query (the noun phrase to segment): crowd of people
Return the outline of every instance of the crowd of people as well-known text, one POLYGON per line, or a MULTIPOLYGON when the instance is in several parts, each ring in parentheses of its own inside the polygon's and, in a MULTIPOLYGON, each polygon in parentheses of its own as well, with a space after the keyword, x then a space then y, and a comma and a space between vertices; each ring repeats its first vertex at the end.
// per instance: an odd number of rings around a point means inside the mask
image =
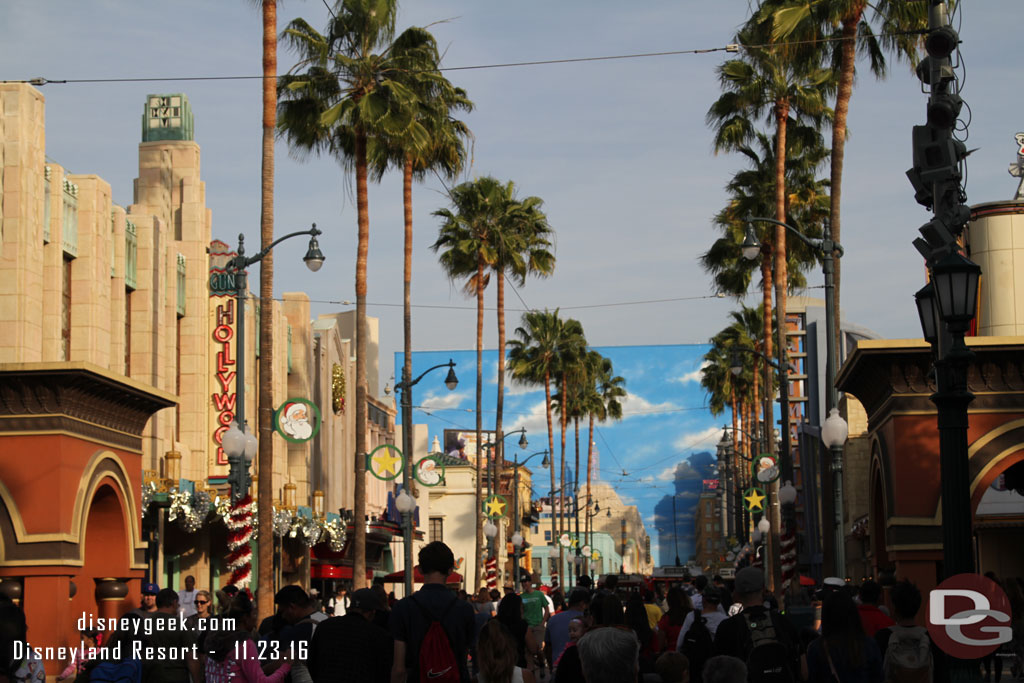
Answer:
MULTIPOLYGON (((451 590, 447 582, 455 563, 451 549, 437 541, 422 547, 418 560, 424 583, 413 595, 397 600, 380 584, 350 592, 342 589, 321 602, 298 586, 287 586, 276 592, 274 613, 259 620, 252 595, 229 587, 214 593, 197 589, 191 576, 182 592, 144 583, 141 604, 126 615, 128 625, 110 633, 84 629, 79 635, 88 649, 65 661, 57 680, 63 683, 190 683, 400 683, 430 681, 434 683, 797 683, 946 683, 949 667, 920 624, 921 592, 907 581, 891 586, 884 601, 880 584, 868 580, 855 588, 838 579, 827 579, 815 597, 820 605, 820 621, 795 618, 812 597, 794 590, 785 597, 792 609, 780 611, 759 567, 744 567, 731 582, 700 576, 667 588, 620 587, 614 574, 597 587, 584 575, 567 594, 525 582, 521 592, 481 588, 475 595, 451 590)), ((26 618, 15 603, 0 597, 0 683, 46 683, 42 658, 13 644, 27 642, 26 618)), ((987 681, 1001 682, 1003 659, 1010 659, 1009 677, 1020 677, 1019 639, 1024 620, 1024 592, 1019 579, 1003 583, 1013 610, 1014 643, 982 661, 987 681)))

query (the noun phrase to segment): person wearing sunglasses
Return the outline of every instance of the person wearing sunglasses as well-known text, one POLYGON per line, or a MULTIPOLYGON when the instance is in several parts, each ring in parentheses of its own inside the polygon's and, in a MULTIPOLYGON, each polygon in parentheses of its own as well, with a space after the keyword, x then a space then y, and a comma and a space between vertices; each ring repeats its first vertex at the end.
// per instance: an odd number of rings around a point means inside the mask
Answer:
POLYGON ((200 590, 196 592, 194 603, 196 612, 190 616, 186 617, 185 623, 188 628, 194 630, 203 631, 207 629, 205 623, 212 615, 212 601, 211 592, 204 590, 200 590))

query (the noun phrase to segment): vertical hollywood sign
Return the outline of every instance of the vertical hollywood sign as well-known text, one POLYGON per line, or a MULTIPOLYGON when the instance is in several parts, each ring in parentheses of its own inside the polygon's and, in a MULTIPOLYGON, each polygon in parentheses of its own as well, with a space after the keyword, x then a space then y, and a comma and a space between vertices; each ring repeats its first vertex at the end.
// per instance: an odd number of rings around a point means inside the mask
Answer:
POLYGON ((213 404, 217 418, 217 426, 213 434, 213 440, 216 447, 216 465, 228 465, 228 460, 222 446, 222 437, 235 419, 235 410, 237 395, 234 390, 236 373, 234 367, 236 362, 233 356, 233 347, 235 316, 235 299, 227 298, 224 302, 217 305, 215 315, 216 325, 212 334, 215 346, 216 368, 215 376, 217 392, 212 395, 213 404))

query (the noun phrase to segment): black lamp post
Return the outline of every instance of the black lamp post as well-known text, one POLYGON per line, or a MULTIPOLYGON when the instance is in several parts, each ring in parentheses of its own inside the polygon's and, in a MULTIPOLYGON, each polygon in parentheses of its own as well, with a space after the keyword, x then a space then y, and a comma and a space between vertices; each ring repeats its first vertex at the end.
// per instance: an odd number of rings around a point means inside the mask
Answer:
MULTIPOLYGON (((835 259, 844 256, 843 247, 831 237, 830 221, 824 220, 822 239, 808 238, 791 225, 770 218, 748 217, 747 222, 766 222, 781 226, 817 253, 821 257, 825 291, 826 343, 826 412, 828 416, 823 425, 822 434, 831 453, 834 516, 833 525, 835 572, 845 577, 845 543, 843 489, 843 448, 848 432, 845 420, 838 414, 838 392, 835 385, 838 354, 835 321, 836 316, 834 279, 835 259)), ((784 480, 792 480, 792 470, 788 405, 788 364, 786 360, 786 349, 784 345, 780 350, 780 395, 784 417, 782 440, 784 457, 779 460, 784 480)), ((752 250, 757 241, 752 229, 748 229, 742 248, 745 258, 757 257, 752 250)), ((777 321, 781 335, 785 325, 785 312, 776 309, 777 321)), ((792 520, 787 513, 785 522, 787 531, 792 520)))
MULTIPOLYGON (((540 466, 543 468, 549 465, 547 449, 529 455, 522 463, 518 463, 518 453, 515 457, 513 465, 514 471, 513 498, 514 531, 511 541, 513 545, 513 563, 514 585, 515 591, 519 593, 521 585, 519 561, 520 550, 524 540, 520 530, 520 520, 518 494, 519 488, 519 468, 526 465, 529 461, 538 455, 544 455, 540 466)), ((525 442, 525 430, 521 441, 525 442)))
MULTIPOLYGON (((489 498, 497 488, 494 484, 494 479, 497 477, 498 473, 494 471, 493 454, 494 442, 488 442, 481 445, 481 450, 486 450, 486 460, 487 494, 489 498)), ((497 534, 497 527, 488 519, 485 523, 485 535, 488 539, 489 553, 493 556, 495 552, 495 541, 497 534), (487 527, 489 523, 493 527, 487 527)), ((518 444, 521 450, 525 450, 528 446, 528 441, 526 437, 526 430, 523 426, 522 428, 510 431, 500 436, 502 442, 509 437, 516 434, 521 434, 518 444)))
MULTIPOLYGON (((400 402, 403 423, 402 436, 402 453, 405 460, 402 474, 404 495, 408 495, 412 482, 413 453, 412 438, 412 398, 411 389, 429 373, 440 368, 448 367, 448 371, 444 384, 450 392, 458 386, 458 380, 454 370, 456 363, 450 359, 448 363, 439 364, 429 368, 413 380, 400 382, 395 385, 395 392, 401 392, 400 402)), ((415 509, 415 502, 404 499, 400 505, 395 501, 402 514, 404 562, 405 566, 405 596, 413 595, 413 517, 415 509)))
POLYGON ((932 282, 915 295, 925 338, 936 347, 936 391, 930 398, 937 408, 937 424, 939 432, 943 547, 943 577, 975 572, 972 547, 972 519, 967 432, 968 426, 967 407, 974 397, 967 387, 967 368, 974 355, 964 342, 964 337, 976 312, 980 267, 959 254, 952 251, 931 266, 932 282), (943 325, 950 336, 942 334, 943 325))
MULTIPOLYGON (((296 236, 310 235, 309 246, 303 260, 312 272, 318 272, 325 259, 319 247, 317 236, 323 233, 313 223, 310 230, 294 232, 281 237, 253 256, 245 257, 244 234, 239 234, 237 255, 228 261, 226 270, 233 275, 236 292, 237 320, 236 349, 236 423, 245 443, 241 445, 236 436, 229 430, 224 436, 230 439, 228 443, 222 442, 229 459, 229 480, 231 484, 233 501, 243 496, 252 481, 248 471, 257 446, 255 436, 247 433, 245 413, 245 371, 246 367, 245 348, 245 304, 248 292, 246 268, 260 262, 281 242, 296 236)), ((260 507, 271 505, 269 501, 258 501, 260 507)))

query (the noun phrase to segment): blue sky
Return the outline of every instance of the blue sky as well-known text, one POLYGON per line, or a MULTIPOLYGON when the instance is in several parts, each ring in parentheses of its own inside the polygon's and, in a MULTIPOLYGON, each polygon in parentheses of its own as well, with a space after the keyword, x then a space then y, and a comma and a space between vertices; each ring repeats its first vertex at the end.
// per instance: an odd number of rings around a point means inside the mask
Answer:
MULTIPOLYGON (((743 165, 738 155, 713 155, 704 115, 719 93, 715 70, 730 54, 718 52, 614 61, 454 71, 447 73, 478 105, 465 119, 476 136, 471 176, 490 174, 517 182, 522 194, 541 196, 558 239, 556 275, 508 294, 510 307, 559 308, 581 319, 594 345, 704 343, 725 324, 735 302, 716 298, 696 259, 717 236, 709 222, 725 202, 724 184, 743 165)), ((247 0, 177 0, 171 4, 127 0, 0 2, 0 78, 90 79, 257 75, 261 73, 260 15, 247 0)), ((215 237, 235 245, 238 232, 258 241, 260 157, 260 88, 258 80, 170 81, 46 84, 47 155, 77 173, 96 173, 112 183, 115 202, 130 204, 143 102, 147 93, 185 92, 191 100, 215 237)), ((923 284, 924 268, 911 242, 929 214, 915 202, 904 172, 911 164, 911 127, 924 121, 926 98, 907 65, 895 64, 887 81, 878 82, 861 65, 850 111, 843 204, 842 308, 849 319, 891 338, 920 336, 912 295, 923 284)), ((721 47, 729 43, 748 12, 749 0, 617 2, 585 0, 484 3, 473 0, 437 0, 402 4, 398 25, 432 25, 449 67, 721 47)), ((1017 185, 1006 166, 1015 160, 1014 134, 1022 128, 1018 61, 1011 47, 1019 43, 1020 0, 964 1, 958 16, 963 54, 964 98, 971 110, 968 202, 1010 199, 1017 185)), ((317 302, 314 313, 345 309, 354 298, 355 212, 351 182, 332 159, 294 160, 283 141, 277 144, 275 209, 278 235, 316 222, 326 233, 320 241, 328 262, 314 275, 300 263, 305 244, 295 239, 275 252, 275 291, 308 291, 317 302)), ((414 188, 414 349, 470 348, 474 337, 475 307, 444 277, 429 246, 438 236, 434 210, 446 204, 441 184, 432 178, 414 188)), ((401 349, 401 182, 393 173, 370 191, 369 313, 380 318, 383 355, 401 349)), ((298 15, 321 28, 329 14, 319 0, 288 0, 279 7, 279 28, 298 15)), ((282 49, 278 62, 282 73, 294 63, 295 56, 282 49)), ((497 342, 493 322, 487 322, 485 340, 492 349, 497 342)), ((822 275, 814 271, 807 282, 820 288, 822 275)))
MULTIPOLYGON (((723 418, 713 418, 706 406, 706 394, 698 382, 702 357, 709 347, 704 344, 682 345, 596 347, 613 362, 615 373, 625 378, 628 395, 623 405, 623 420, 596 426, 594 439, 598 454, 600 479, 613 485, 627 504, 637 504, 650 535, 656 562, 674 563, 670 494, 679 493, 676 512, 681 556, 685 559, 693 552, 693 508, 703 479, 714 477, 711 465, 723 418), (669 501, 656 516, 655 505, 669 501)), ((414 423, 427 425, 431 440, 435 435, 443 441, 444 429, 474 430, 476 354, 473 350, 413 352, 413 378, 432 366, 454 359, 460 384, 451 392, 443 385, 444 371, 438 370, 424 377, 413 391, 414 423)), ((525 426, 530 444, 522 456, 548 448, 543 388, 526 387, 506 381, 503 424, 505 433, 525 426)), ((497 351, 484 353, 483 429, 494 429, 497 377, 497 351)), ((581 472, 585 473, 587 426, 581 422, 581 472)), ((575 457, 572 427, 567 434, 567 463, 571 465, 575 457)), ((399 378, 403 354, 395 354, 394 372, 399 378)), ((505 444, 509 459, 518 438, 511 436, 505 444)), ((549 478, 544 474, 536 491, 547 490, 549 478)), ((560 452, 560 439, 556 425, 555 452, 560 452)), ((538 458, 531 468, 536 474, 538 458)))

